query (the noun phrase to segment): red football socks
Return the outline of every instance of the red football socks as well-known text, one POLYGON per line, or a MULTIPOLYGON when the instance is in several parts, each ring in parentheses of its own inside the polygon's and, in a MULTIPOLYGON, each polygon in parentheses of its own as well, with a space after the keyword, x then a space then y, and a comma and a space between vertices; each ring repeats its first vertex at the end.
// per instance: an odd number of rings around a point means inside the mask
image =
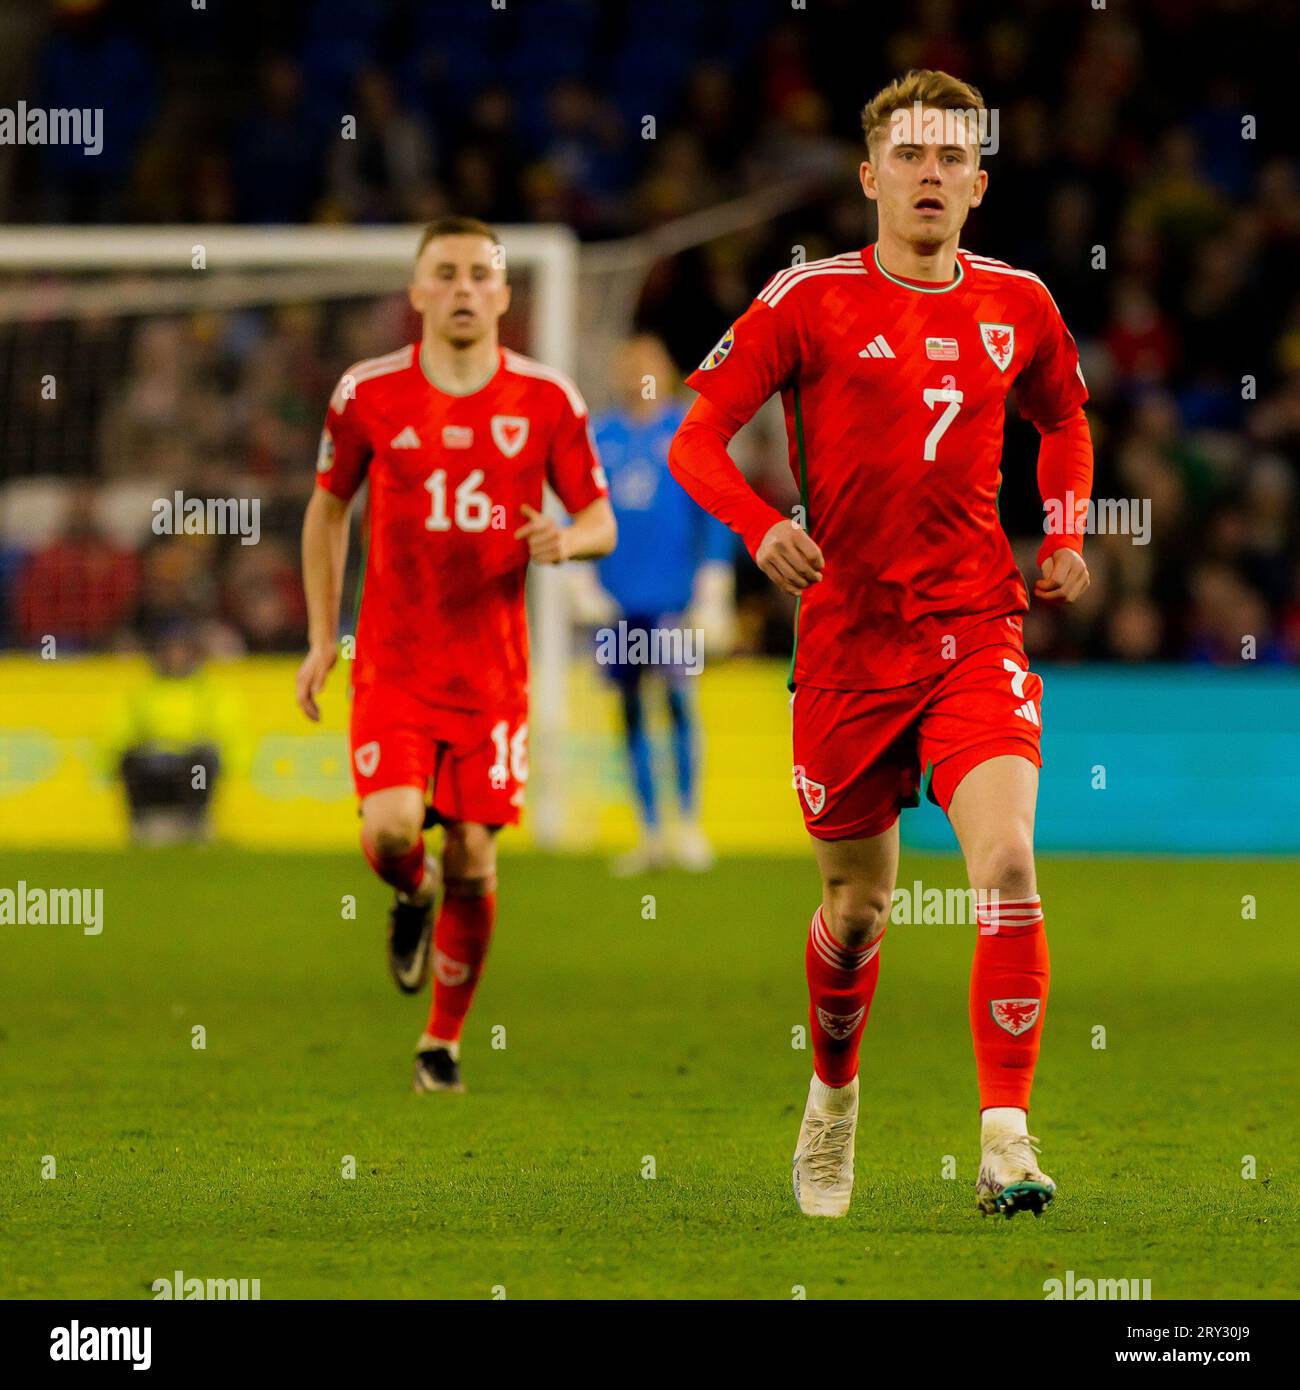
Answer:
POLYGON ((805 956, 810 1002, 810 1031, 813 1043, 815 1075, 827 1086, 838 1087, 849 1084, 857 1074, 859 1046, 878 979, 881 938, 867 946, 852 950, 839 943, 827 928, 820 905, 812 919, 805 956))
POLYGON ((994 1107, 1014 1107, 1028 1111, 1050 979, 1049 956, 1039 896, 1019 899, 999 898, 980 903, 976 913, 980 931, 975 948, 970 987, 970 1017, 982 1110, 994 1107))
POLYGON ((434 979, 432 1007, 426 1032, 444 1043, 458 1040, 479 979, 492 935, 495 916, 495 893, 458 896, 454 883, 449 888, 436 922, 434 938, 434 979))

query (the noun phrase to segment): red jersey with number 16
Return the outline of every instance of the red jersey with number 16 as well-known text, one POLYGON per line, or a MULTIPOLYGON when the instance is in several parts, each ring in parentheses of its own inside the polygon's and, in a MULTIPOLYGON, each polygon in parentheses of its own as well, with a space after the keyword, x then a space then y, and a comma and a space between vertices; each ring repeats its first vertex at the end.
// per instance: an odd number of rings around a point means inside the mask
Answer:
POLYGON ((1020 413, 1045 430, 1074 417, 1087 397, 1075 346, 1048 291, 1036 276, 983 256, 959 251, 954 281, 940 287, 901 279, 886 272, 871 247, 778 272, 687 382, 736 421, 747 421, 772 393, 782 393, 792 468, 806 507, 806 528, 825 556, 825 575, 800 598, 793 683, 838 690, 888 689, 933 675, 977 647, 1007 640, 1009 618, 1017 640, 1028 597, 997 513, 1005 402, 1014 384, 1020 413))
POLYGON ((524 523, 523 503, 541 511, 545 481, 573 514, 605 494, 604 478, 589 436, 586 405, 573 383, 561 373, 503 348, 495 372, 481 388, 464 396, 446 393, 428 381, 414 343, 386 356, 358 363, 344 374, 330 401, 317 462, 317 484, 346 500, 369 478, 368 538, 353 684, 392 686, 432 706, 475 712, 526 706, 528 662, 525 592, 528 546, 513 535, 524 523))

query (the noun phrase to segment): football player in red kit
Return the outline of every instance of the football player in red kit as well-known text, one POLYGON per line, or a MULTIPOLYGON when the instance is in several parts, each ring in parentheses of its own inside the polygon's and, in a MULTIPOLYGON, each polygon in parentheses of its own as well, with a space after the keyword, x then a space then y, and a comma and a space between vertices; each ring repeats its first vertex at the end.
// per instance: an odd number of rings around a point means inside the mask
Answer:
POLYGON ((796 1199, 808 1215, 842 1216, 850 1206, 859 1097, 858 1052, 876 984, 898 862, 898 815, 925 788, 951 819, 979 907, 969 1004, 982 1115, 977 1204, 985 1212, 1042 1211, 1056 1186, 1040 1169, 1026 1119, 1048 992, 1048 957, 1032 852, 1043 684, 1028 666, 1021 638, 1028 597, 997 512, 1004 413, 1008 392, 1041 434, 1037 481, 1055 525, 1038 552, 1040 602, 1073 602, 1087 587, 1081 506, 1091 492, 1092 453, 1077 349, 1049 292, 1035 275, 957 247, 969 210, 983 201, 988 177, 978 160, 982 100, 976 90, 944 73, 919 70, 881 91, 862 112, 868 152, 859 177, 879 216, 875 245, 778 272, 688 380, 700 396, 675 437, 669 466, 695 499, 739 533, 762 571, 799 602, 791 677, 795 781, 823 881, 805 949, 815 1067, 792 1167, 796 1199), (750 490, 726 453, 729 438, 776 391, 781 395, 801 505, 793 518, 782 517, 750 490))
POLYGON ((317 698, 337 658, 337 628, 351 498, 368 479, 367 543, 352 676, 351 763, 361 810, 363 851, 376 873, 397 891, 388 929, 388 964, 399 990, 417 993, 434 970, 432 1010, 416 1051, 416 1091, 461 1090, 458 1043, 494 926, 496 882, 495 832, 519 820, 527 775, 528 663, 525 587, 527 565, 604 556, 614 547, 616 530, 582 397, 564 374, 498 346, 498 322, 510 302, 500 244, 491 229, 472 218, 448 217, 424 229, 408 297, 424 321, 421 341, 349 368, 331 396, 303 533, 303 567, 309 614, 309 652, 298 671, 297 702, 311 720, 319 719, 317 698), (548 482, 573 518, 565 528, 543 512, 543 484, 548 482), (444 827, 440 861, 425 851, 425 821, 444 827))

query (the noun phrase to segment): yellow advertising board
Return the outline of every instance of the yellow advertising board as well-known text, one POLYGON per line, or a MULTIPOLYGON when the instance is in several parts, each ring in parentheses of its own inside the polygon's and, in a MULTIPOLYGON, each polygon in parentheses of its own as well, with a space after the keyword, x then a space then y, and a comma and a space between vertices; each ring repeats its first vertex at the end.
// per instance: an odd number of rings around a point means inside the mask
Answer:
MULTIPOLYGON (((147 661, 136 657, 60 655, 50 661, 27 655, 0 657, 0 845, 114 848, 128 842, 124 792, 114 773, 123 710, 151 675, 147 661)), ((343 671, 338 671, 322 701, 323 722, 312 726, 298 711, 293 699, 295 660, 257 656, 210 666, 206 679, 235 713, 240 732, 214 797, 214 834, 223 841, 261 848, 336 849, 355 846, 358 820, 346 756, 347 698, 343 671)), ((802 824, 790 783, 789 714, 782 662, 736 662, 712 667, 691 680, 704 740, 701 813, 705 830, 718 850, 765 850, 802 845, 802 824)), ((562 792, 564 846, 616 850, 632 844, 635 832, 614 692, 592 663, 576 662, 569 673, 568 730, 556 750, 562 792)), ((666 716, 657 682, 651 676, 646 686, 663 806, 670 819, 673 799, 666 716)), ((515 844, 530 841, 527 816, 515 844)))

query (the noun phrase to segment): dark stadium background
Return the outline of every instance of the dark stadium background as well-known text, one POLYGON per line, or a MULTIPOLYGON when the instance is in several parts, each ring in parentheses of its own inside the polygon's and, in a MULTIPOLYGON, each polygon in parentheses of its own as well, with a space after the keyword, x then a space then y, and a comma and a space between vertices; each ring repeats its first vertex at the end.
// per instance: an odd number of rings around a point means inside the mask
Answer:
MULTIPOLYGON (((963 244, 1042 274, 1079 341, 1091 394, 1098 495, 1152 499, 1152 544, 1097 537, 1088 548, 1094 583, 1086 601, 1064 616, 1034 610, 1026 636, 1035 658, 1240 664, 1240 634, 1256 634, 1260 664, 1300 660, 1297 464, 1300 453, 1300 195, 1292 123, 1283 113, 1299 57, 1292 5, 1263 3, 1046 3, 876 5, 816 0, 799 12, 779 0, 712 0, 709 5, 548 0, 319 3, 61 3, 0 3, 0 102, 105 108, 106 150, 92 161, 76 150, 0 147, 0 214, 11 223, 412 223, 452 209, 504 223, 565 222, 588 243, 631 236, 780 179, 807 177, 809 200, 759 229, 721 238, 652 265, 636 312, 688 371, 797 244, 811 258, 863 243, 872 235, 855 179, 858 107, 878 86, 907 66, 939 66, 974 80, 1000 115, 1000 152, 988 160, 992 194, 968 225, 963 244), (359 139, 338 140, 339 112, 358 114, 359 139), (644 114, 655 113, 656 139, 641 139, 644 114)), ((68 383, 58 408, 11 408, 0 425, 0 481, 55 473, 79 480, 66 536, 34 551, 10 535, 0 556, 0 643, 19 648, 52 631, 70 648, 131 649, 157 616, 177 608, 202 619, 222 650, 297 651, 303 637, 295 536, 325 393, 346 350, 279 315, 264 330, 197 342, 194 323, 32 324, 46 365, 68 383), (219 492, 223 470, 257 476, 268 508, 255 562, 231 539, 187 563, 176 537, 128 554, 93 533, 93 490, 103 478, 151 473, 162 495, 196 480, 219 492), (175 357, 189 366, 159 382, 157 364, 175 357)), ((1011 420, 1001 511, 1027 567, 1042 520, 1031 472, 1035 434, 1011 420)), ((789 615, 747 560, 739 565, 745 651, 783 651, 789 615)), ((752 476, 776 500, 790 499, 781 444, 770 438, 752 476)))

